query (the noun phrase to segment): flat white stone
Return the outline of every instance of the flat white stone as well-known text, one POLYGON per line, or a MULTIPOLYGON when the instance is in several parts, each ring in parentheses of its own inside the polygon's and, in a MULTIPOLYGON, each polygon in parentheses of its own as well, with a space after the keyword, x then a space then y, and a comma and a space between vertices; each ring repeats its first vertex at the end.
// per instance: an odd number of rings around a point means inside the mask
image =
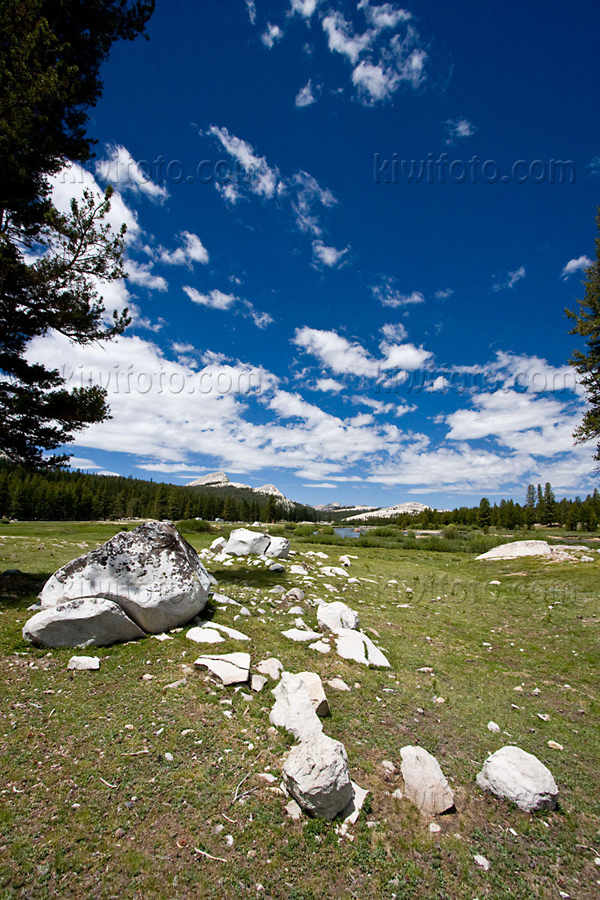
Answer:
POLYGON ((476 559, 480 560, 493 559, 508 559, 531 556, 550 556, 552 553, 552 549, 547 541, 526 540, 507 543, 493 548, 485 553, 479 555, 476 559))
POLYGON ((80 656, 72 656, 69 661, 67 667, 68 670, 98 670, 100 667, 100 657, 80 656))
POLYGON ((319 640, 309 645, 309 649, 315 650, 323 654, 331 652, 331 645, 324 640, 319 640))
POLYGON ((342 679, 338 678, 334 678, 327 681, 326 684, 335 690, 342 691, 351 691, 351 689, 342 679))
POLYGON ((305 642, 318 640, 321 636, 319 633, 308 630, 306 631, 297 628, 292 628, 281 633, 289 639, 296 642, 305 642))
POLYGON ((253 674, 251 677, 251 689, 256 692, 261 692, 268 680, 265 676, 253 674))
POLYGON ((259 662, 256 666, 257 671, 263 675, 269 676, 273 680, 277 681, 284 667, 280 660, 273 657, 267 659, 259 662))
POLYGON ((213 644, 223 642, 225 639, 219 631, 213 628, 205 626, 195 626, 188 630, 185 637, 197 643, 204 643, 213 644))
POLYGON ((211 655, 200 656, 194 663, 197 667, 205 667, 226 685, 247 682, 249 677, 250 657, 249 653, 236 652, 219 656, 211 655))
POLYGON ((384 667, 390 667, 390 663, 385 656, 366 635, 354 630, 348 629, 340 629, 335 635, 337 653, 343 658, 353 660, 357 662, 371 666, 384 667))

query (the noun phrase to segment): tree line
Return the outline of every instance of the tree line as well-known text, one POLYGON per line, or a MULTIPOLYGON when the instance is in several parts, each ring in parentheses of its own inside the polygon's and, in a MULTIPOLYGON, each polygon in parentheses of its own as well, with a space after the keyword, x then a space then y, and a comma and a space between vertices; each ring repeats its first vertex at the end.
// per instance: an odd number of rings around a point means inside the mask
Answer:
POLYGON ((315 509, 294 503, 288 508, 272 495, 263 495, 242 489, 180 486, 119 476, 96 475, 79 471, 32 471, 28 468, 2 462, 0 466, 0 517, 21 520, 68 520, 77 521, 131 518, 148 518, 176 520, 198 518, 210 520, 275 522, 284 518, 290 521, 315 521, 319 516, 315 509))

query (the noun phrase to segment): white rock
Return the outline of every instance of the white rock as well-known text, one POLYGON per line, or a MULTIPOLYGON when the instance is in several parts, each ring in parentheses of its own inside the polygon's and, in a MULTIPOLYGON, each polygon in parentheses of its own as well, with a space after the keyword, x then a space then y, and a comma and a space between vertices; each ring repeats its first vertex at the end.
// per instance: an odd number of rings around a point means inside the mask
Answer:
POLYGON ((226 685, 247 682, 249 677, 250 657, 249 653, 235 652, 237 653, 226 654, 218 656, 214 655, 205 655, 200 657, 195 661, 194 666, 207 668, 226 685))
POLYGON ((268 680, 265 676, 253 674, 251 677, 251 689, 256 692, 261 692, 268 680))
POLYGON ((30 618, 23 628, 23 638, 37 645, 50 647, 91 646, 105 646, 117 642, 125 642, 144 637, 144 632, 123 611, 120 606, 108 599, 89 599, 74 600, 41 611, 30 618))
POLYGON ((227 541, 223 536, 218 537, 211 543, 210 548, 211 551, 217 553, 221 553, 225 548, 227 541))
POLYGON ((543 809, 554 809, 557 803, 558 789, 551 773, 535 756, 513 745, 501 748, 486 759, 481 771, 477 776, 477 784, 484 790, 489 790, 497 796, 511 800, 521 809, 527 812, 532 812, 543 809))
POLYGON ((278 680, 281 672, 285 668, 279 659, 272 657, 259 662, 256 666, 257 671, 263 675, 269 676, 273 680, 278 680))
POLYGON ((315 650, 323 654, 331 652, 331 645, 327 641, 323 640, 319 640, 309 645, 309 649, 315 650))
POLYGON ((239 602, 221 593, 216 592, 211 596, 214 602, 220 605, 230 605, 240 607, 241 605, 239 602))
POLYGON ((290 574, 295 575, 303 575, 307 574, 307 568, 303 565, 292 565, 289 570, 290 574))
POLYGON ((272 536, 274 537, 270 537, 270 542, 265 552, 265 555, 270 558, 278 558, 280 559, 289 557, 290 543, 288 539, 284 537, 272 536))
POLYGON ((348 825, 355 824, 359 816, 369 791, 362 789, 356 782, 351 782, 353 791, 353 795, 347 807, 341 813, 344 823, 348 825))
POLYGON ((371 666, 386 667, 390 667, 390 663, 385 656, 366 635, 354 630, 348 629, 341 629, 335 635, 336 646, 338 654, 344 659, 348 659, 371 666))
POLYGON ((490 867, 490 863, 485 857, 480 854, 476 854, 474 857, 474 860, 477 865, 485 871, 488 871, 490 867))
POLYGON ((351 565, 351 561, 349 557, 347 555, 343 555, 339 557, 339 561, 343 566, 348 567, 351 565))
POLYGON ((317 614, 317 619, 320 629, 327 632, 343 629, 354 629, 358 628, 359 622, 359 614, 341 601, 335 601, 330 603, 324 604, 318 607, 317 614))
POLYGON ((303 741, 291 750, 283 765, 283 778, 289 792, 303 810, 314 816, 330 820, 345 809, 353 798, 353 789, 349 774, 347 757, 344 745, 320 732, 303 741))
POLYGON ((121 607, 128 617, 142 629, 151 633, 160 633, 186 623, 203 609, 207 601, 210 582, 208 574, 196 552, 181 536, 173 524, 167 522, 149 521, 130 532, 121 532, 100 547, 62 567, 48 580, 41 594, 42 611, 71 601, 89 598, 109 600, 121 607))
POLYGON ((437 833, 441 832, 441 826, 435 822, 431 822, 429 826, 429 831, 432 833, 437 833))
POLYGON ((307 691, 314 709, 318 716, 322 717, 326 717, 330 715, 330 708, 324 690, 320 676, 312 672, 301 672, 296 675, 301 681, 307 691))
POLYGON ((251 640, 248 636, 238 630, 211 621, 197 627, 191 628, 187 633, 186 637, 197 642, 210 642, 215 643, 219 641, 212 639, 207 641, 203 638, 203 634, 207 633, 211 635, 217 634, 220 640, 227 638, 235 640, 246 641, 251 640))
POLYGON ((287 592, 283 598, 284 600, 303 602, 306 596, 305 592, 299 588, 292 588, 287 592))
POLYGON ((319 633, 308 630, 304 630, 296 628, 292 628, 281 633, 289 639, 296 642, 305 642, 318 640, 321 636, 319 633))
POLYGON ((238 556, 257 555, 265 553, 271 541, 270 536, 261 532, 257 532, 243 528, 232 530, 224 552, 238 556))
POLYGON ((304 614, 304 610, 302 607, 296 606, 294 607, 293 607, 288 610, 288 614, 291 615, 301 616, 304 614))
POLYGON ((285 571, 285 566, 279 563, 275 563, 275 564, 269 566, 269 571, 276 573, 281 573, 285 571))
POLYGON ((336 690, 341 691, 351 691, 351 689, 342 679, 338 678, 334 678, 327 681, 328 686, 336 690))
POLYGON ((501 731, 500 726, 496 723, 494 721, 490 720, 487 725, 487 728, 490 732, 495 733, 500 733, 501 731))
POLYGON ((548 556, 552 555, 552 549, 546 541, 529 540, 506 543, 496 547, 478 556, 476 559, 480 560, 493 559, 510 559, 519 557, 536 556, 548 556))
POLYGON ((207 625, 191 627, 186 634, 186 638, 187 638, 197 643, 207 643, 212 644, 222 642, 224 642, 225 639, 221 633, 217 630, 208 626, 207 625))
POLYGON ((406 746, 401 749, 402 762, 401 767, 406 797, 412 801, 423 814, 430 815, 438 815, 452 808, 454 804, 453 793, 436 759, 422 747, 414 746, 406 746))
POLYGON ((286 813, 294 820, 299 820, 302 816, 302 809, 294 799, 291 799, 285 806, 286 813))
POLYGON ((299 676, 288 672, 283 672, 280 681, 277 686, 272 692, 276 700, 269 717, 271 724, 289 730, 299 741, 322 731, 322 725, 315 711, 315 706, 303 681, 299 676))
POLYGON ((74 656, 69 659, 67 667, 68 670, 98 670, 100 667, 100 657, 80 656, 74 656))

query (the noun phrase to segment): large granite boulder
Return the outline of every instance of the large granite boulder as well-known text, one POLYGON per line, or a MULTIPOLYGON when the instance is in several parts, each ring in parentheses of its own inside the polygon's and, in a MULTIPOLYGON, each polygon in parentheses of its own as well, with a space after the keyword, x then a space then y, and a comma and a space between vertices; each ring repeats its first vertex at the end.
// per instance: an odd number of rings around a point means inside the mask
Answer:
POLYGON ((436 759, 424 748, 417 746, 406 746, 401 749, 402 764, 401 769, 404 781, 406 797, 413 802, 424 815, 438 815, 451 809, 454 805, 453 793, 436 759))
POLYGON ((119 605, 107 599, 100 597, 74 600, 42 610, 29 619, 23 629, 23 638, 35 644, 47 647, 106 646, 116 642, 124 642, 144 637, 144 632, 123 611, 119 605))
POLYGON ((72 601, 90 598, 108 600, 119 606, 128 617, 146 632, 161 633, 185 623, 202 611, 207 601, 210 584, 210 578, 193 547, 185 541, 173 524, 166 522, 150 521, 129 532, 121 532, 97 549, 72 561, 60 569, 48 580, 40 595, 42 610, 47 610, 72 601))
POLYGON ((553 809, 557 806, 558 789, 551 772, 538 758, 516 746, 510 745, 501 748, 486 759, 482 769, 477 778, 478 785, 484 790, 489 790, 497 796, 510 800, 527 813, 545 809, 553 809))
POLYGON ((354 792, 349 772, 347 755, 343 744, 321 733, 317 733, 302 741, 291 750, 283 766, 283 778, 288 791, 304 811, 316 817, 331 820, 348 806, 353 797, 354 792))
POLYGON ((269 535, 261 532, 257 532, 244 528, 232 530, 228 541, 224 549, 225 553, 238 556, 257 555, 264 554, 269 546, 271 539, 269 535))

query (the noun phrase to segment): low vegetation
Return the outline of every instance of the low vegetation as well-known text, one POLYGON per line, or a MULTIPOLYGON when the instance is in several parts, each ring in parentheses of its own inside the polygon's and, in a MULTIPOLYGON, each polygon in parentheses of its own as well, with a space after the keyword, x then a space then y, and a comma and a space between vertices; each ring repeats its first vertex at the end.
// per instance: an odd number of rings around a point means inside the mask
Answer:
MULTIPOLYGON (((0 659, 3 675, 0 711, 0 898, 202 898, 263 897, 275 900, 408 900, 497 900, 570 897, 587 900, 598 897, 600 825, 597 758, 599 601, 595 563, 553 563, 532 559, 480 563, 466 552, 430 553, 418 537, 409 549, 367 546, 346 539, 343 550, 356 556, 350 569, 360 585, 333 578, 342 598, 361 612, 361 626, 381 644, 392 664, 391 670, 372 670, 288 641, 280 633, 293 619, 269 591, 276 584, 297 586, 299 577, 270 573, 239 560, 233 567, 211 566, 220 590, 248 605, 253 616, 233 622, 233 611, 207 611, 249 634, 252 662, 274 655, 291 671, 314 670, 325 680, 341 676, 352 689, 342 693, 326 687, 332 712, 325 731, 346 745, 353 778, 371 792, 358 823, 343 837, 333 823, 286 817, 285 798, 257 774, 279 775, 291 736, 269 731, 268 714, 273 702, 268 687, 248 701, 241 691, 219 688, 198 671, 186 671, 200 650, 180 632, 164 643, 152 638, 93 651, 103 659, 99 672, 67 672, 70 650, 42 651, 24 643, 20 631, 41 584, 58 566, 101 543, 123 527, 117 523, 22 523, 0 526, 1 567, 22 572, 1 576, 0 659), (552 770, 560 789, 560 809, 531 816, 478 790, 474 779, 488 753, 511 741, 533 753, 552 770), (406 800, 391 796, 401 786, 399 750, 412 742, 436 754, 456 794, 456 813, 439 817, 437 834, 406 800), (474 864, 476 853, 490 861, 488 872, 474 864), (487 731, 490 718, 500 724, 502 734, 487 731), (386 759, 397 767, 391 774, 380 764, 386 759), (551 739, 565 749, 549 749, 551 739)), ((291 535, 295 551, 322 550, 334 565, 340 553, 335 535, 321 535, 318 549, 306 536, 291 535)), ((217 532, 187 535, 197 549, 207 546, 217 532)), ((306 606, 305 622, 315 625, 314 610, 306 606)), ((216 653, 240 648, 226 642, 216 653)))

